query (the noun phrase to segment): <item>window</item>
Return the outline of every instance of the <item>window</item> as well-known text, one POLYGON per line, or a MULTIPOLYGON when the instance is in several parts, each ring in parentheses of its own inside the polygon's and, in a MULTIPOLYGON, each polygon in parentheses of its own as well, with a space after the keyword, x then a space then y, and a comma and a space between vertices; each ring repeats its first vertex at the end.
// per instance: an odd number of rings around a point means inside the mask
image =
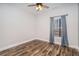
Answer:
POLYGON ((61 37, 62 33, 61 35, 62 29, 62 22, 61 17, 58 17, 54 18, 54 35, 60 37, 61 37))

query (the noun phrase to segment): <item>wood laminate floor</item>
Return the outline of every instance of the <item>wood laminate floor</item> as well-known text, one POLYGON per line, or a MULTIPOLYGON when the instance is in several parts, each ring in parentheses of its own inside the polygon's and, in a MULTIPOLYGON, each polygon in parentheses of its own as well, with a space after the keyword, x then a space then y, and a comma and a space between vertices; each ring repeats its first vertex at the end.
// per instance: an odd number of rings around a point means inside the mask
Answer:
POLYGON ((54 45, 47 42, 42 41, 38 40, 32 40, 34 41, 27 42, 18 46, 5 50, 0 52, 0 55, 3 56, 79 56, 79 53, 76 49, 67 47, 61 47, 60 45, 54 44, 54 45))

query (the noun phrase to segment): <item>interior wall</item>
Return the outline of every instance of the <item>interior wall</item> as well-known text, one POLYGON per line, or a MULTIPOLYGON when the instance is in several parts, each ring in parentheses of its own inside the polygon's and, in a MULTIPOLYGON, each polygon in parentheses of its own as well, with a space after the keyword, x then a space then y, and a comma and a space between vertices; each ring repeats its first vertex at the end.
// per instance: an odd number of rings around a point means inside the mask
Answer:
POLYGON ((34 30, 35 32, 35 24, 36 26, 35 22, 35 18, 34 14, 31 13, 27 8, 23 7, 25 5, 21 4, 0 4, 0 49, 4 49, 4 48, 9 46, 12 45, 17 44, 22 42, 27 41, 34 38, 35 34, 34 30))
MULTIPOLYGON (((17 44, 22 42, 24 41, 28 41, 32 39, 38 39, 42 40, 49 41, 50 27, 50 17, 58 16, 61 15, 68 14, 67 21, 67 30, 69 42, 69 45, 73 47, 78 47, 78 5, 76 4, 65 4, 62 6, 55 8, 44 9, 43 11, 37 12, 35 14, 30 11, 31 10, 27 8, 26 5, 27 4, 0 4, 0 50, 10 46, 11 45, 17 44)), ((59 41, 61 40, 56 40, 56 43, 60 43, 59 41)))
POLYGON ((78 48, 79 46, 79 2, 78 4, 78 48))
MULTIPOLYGON (((68 34, 69 46, 74 47, 78 47, 78 5, 76 4, 64 4, 64 5, 57 8, 53 8, 55 9, 51 8, 50 10, 50 8, 47 10, 43 11, 39 14, 38 23, 38 33, 37 31, 38 35, 37 34, 38 38, 39 39, 49 41, 49 37, 50 35, 49 36, 50 32, 50 17, 52 17, 61 15, 68 14, 66 22, 67 22, 67 32, 68 34)), ((56 40, 58 44, 59 43, 60 43, 58 39, 56 40)))

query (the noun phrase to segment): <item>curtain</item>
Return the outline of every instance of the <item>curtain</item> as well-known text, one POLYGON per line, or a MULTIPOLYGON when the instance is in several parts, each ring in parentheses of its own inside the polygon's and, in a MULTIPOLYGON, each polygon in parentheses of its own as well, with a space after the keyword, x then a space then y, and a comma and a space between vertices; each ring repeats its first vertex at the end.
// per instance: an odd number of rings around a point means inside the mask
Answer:
POLYGON ((53 27, 54 29, 54 24, 53 19, 55 18, 51 17, 50 22, 50 41, 49 42, 53 44, 54 44, 54 30, 53 27))
POLYGON ((59 19, 59 23, 58 21, 59 24, 60 25, 55 27, 59 27, 59 37, 61 37, 61 46, 68 46, 69 45, 68 41, 67 32, 67 28, 66 24, 67 26, 66 21, 66 15, 62 15, 64 16, 56 17, 51 17, 50 22, 50 38, 49 42, 53 44, 54 44, 54 42, 55 32, 54 34, 55 26, 56 22, 53 20, 59 19), (63 29, 60 29, 61 28, 63 29), (61 32, 61 30, 62 30, 62 31, 61 32))
POLYGON ((62 28, 63 32, 62 33, 61 46, 68 46, 69 45, 68 41, 67 32, 67 28, 66 24, 67 26, 66 21, 66 16, 64 14, 62 17, 61 15, 62 24, 62 28))

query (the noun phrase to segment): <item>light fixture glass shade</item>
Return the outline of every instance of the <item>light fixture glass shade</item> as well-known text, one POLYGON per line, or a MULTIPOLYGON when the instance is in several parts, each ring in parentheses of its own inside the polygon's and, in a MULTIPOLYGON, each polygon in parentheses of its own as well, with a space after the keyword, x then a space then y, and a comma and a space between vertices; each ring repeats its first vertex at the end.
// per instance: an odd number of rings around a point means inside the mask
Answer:
POLYGON ((41 5, 37 5, 36 8, 37 11, 41 11, 43 8, 41 5))

